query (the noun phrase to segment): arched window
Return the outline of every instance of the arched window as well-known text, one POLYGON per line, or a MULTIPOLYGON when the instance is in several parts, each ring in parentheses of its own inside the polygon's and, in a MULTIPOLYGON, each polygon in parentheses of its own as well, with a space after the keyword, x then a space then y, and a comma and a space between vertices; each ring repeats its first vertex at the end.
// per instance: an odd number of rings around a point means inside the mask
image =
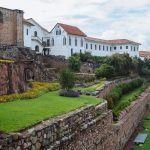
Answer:
POLYGON ((63 40, 63 45, 66 45, 66 37, 64 37, 63 40))
POLYGON ((39 52, 39 46, 37 44, 35 47, 35 51, 38 52, 39 52))
POLYGON ((35 37, 37 37, 37 31, 35 31, 34 34, 35 37))
POLYGON ((54 38, 52 38, 51 41, 52 46, 54 46, 55 42, 54 44, 54 38))
POLYGON ((75 46, 77 46, 77 38, 75 38, 75 46))
POLYGON ((71 37, 69 37, 69 44, 71 47, 71 37))
POLYGON ((61 35, 61 29, 57 28, 59 29, 56 29, 56 35, 61 35))
POLYGON ((3 15, 1 11, 0 12, 0 23, 3 23, 3 15))
POLYGON ((83 39, 81 39, 81 47, 83 47, 83 39))

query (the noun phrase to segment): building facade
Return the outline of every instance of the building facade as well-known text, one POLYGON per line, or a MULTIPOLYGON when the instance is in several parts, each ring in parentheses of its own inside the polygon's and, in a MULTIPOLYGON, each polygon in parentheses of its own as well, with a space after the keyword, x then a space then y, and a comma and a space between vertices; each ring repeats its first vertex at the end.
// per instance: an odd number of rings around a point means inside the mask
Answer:
POLYGON ((77 53, 82 53, 89 52, 94 56, 110 56, 115 53, 128 53, 131 57, 135 57, 135 56, 139 57, 139 48, 140 44, 136 42, 129 40, 126 39, 108 40, 101 39, 89 37, 82 31, 77 27, 60 23, 57 23, 51 31, 49 32, 39 24, 33 19, 32 18, 28 19, 23 19, 23 11, 19 10, 13 10, 5 8, 0 7, 0 45, 11 45, 21 47, 26 47, 36 51, 38 53, 40 53, 46 55, 65 56, 65 58, 69 58, 72 54, 77 53))
POLYGON ((142 60, 146 59, 150 59, 150 51, 139 51, 139 56, 142 60))
POLYGON ((62 55, 66 57, 67 58, 71 56, 72 54, 77 53, 82 53, 89 52, 94 56, 110 56, 113 54, 117 53, 124 54, 122 53, 127 53, 132 57, 139 57, 139 46, 142 45, 138 43, 130 40, 124 39, 109 40, 105 40, 101 39, 88 37, 87 35, 78 28, 73 26, 67 25, 61 23, 57 23, 53 29, 51 30, 49 38, 50 43, 50 47, 46 47, 50 49, 50 54, 55 56, 62 55))
POLYGON ((14 10, 1 7, 0 8, 0 45, 11 45, 21 47, 23 46, 23 14, 24 14, 22 10, 14 10))
MULTIPOLYGON (((45 49, 47 40, 46 39, 48 38, 49 34, 49 32, 35 21, 34 19, 30 18, 31 19, 24 20, 24 46, 33 49, 31 50, 35 50, 38 53, 43 53, 43 52, 45 49)), ((48 46, 50 46, 49 44, 48 46)))

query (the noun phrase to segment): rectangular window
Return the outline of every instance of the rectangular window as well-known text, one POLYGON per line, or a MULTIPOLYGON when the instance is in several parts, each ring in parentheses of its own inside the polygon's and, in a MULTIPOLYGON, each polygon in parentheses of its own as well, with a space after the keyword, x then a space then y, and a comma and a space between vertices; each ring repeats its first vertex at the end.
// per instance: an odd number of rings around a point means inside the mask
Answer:
POLYGON ((88 43, 86 43, 86 49, 88 49, 88 43))
POLYGON ((108 45, 107 47, 107 52, 108 50, 108 45))
POLYGON ((91 50, 92 48, 92 43, 91 45, 91 50))
POLYGON ((122 49, 122 46, 120 46, 120 49, 122 49))
POLYGON ((28 36, 28 30, 27 28, 26 33, 28 36))
POLYGON ((99 50, 101 50, 101 45, 99 45, 99 50))
POLYGON ((103 52, 105 50, 105 46, 103 46, 103 52))
POLYGON ((95 45, 95 50, 97 50, 97 45, 95 45))
POLYGON ((126 49, 128 49, 128 46, 126 46, 126 49))
POLYGON ((111 46, 110 48, 110 52, 112 50, 111 46))
POLYGON ((132 50, 132 45, 131 47, 131 52, 132 50))
POLYGON ((114 47, 114 50, 118 49, 116 48, 118 47, 114 47))

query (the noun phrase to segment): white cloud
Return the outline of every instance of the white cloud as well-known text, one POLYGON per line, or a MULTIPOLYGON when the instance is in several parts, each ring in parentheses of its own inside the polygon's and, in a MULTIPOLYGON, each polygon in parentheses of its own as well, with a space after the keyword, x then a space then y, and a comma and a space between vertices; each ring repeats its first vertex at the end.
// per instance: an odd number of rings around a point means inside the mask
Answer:
POLYGON ((85 32, 90 36, 96 36, 96 37, 112 39, 119 38, 126 38, 134 40, 143 44, 143 49, 150 50, 150 42, 149 37, 150 29, 149 31, 150 23, 149 19, 150 17, 150 0, 87 0, 45 0, 12 0, 0 0, 1 7, 6 7, 14 9, 21 9, 25 11, 25 17, 28 18, 32 17, 40 23, 49 30, 58 22, 63 22, 69 24, 78 26, 85 32))

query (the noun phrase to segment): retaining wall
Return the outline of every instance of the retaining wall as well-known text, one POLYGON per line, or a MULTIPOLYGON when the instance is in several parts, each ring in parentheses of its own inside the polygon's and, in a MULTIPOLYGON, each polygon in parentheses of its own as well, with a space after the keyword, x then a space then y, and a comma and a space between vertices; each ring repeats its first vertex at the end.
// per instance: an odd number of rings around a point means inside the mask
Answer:
POLYGON ((26 85, 24 71, 24 66, 23 64, 19 64, 19 65, 16 63, 0 63, 0 95, 4 95, 14 93, 24 92, 26 89, 26 85))
POLYGON ((112 112, 107 109, 107 102, 103 103, 97 106, 88 106, 62 116, 55 119, 51 119, 44 122, 30 129, 20 133, 8 134, 10 135, 2 134, 0 136, 0 145, 1 145, 0 149, 6 149, 4 150, 10 149, 14 150, 25 149, 34 149, 38 150, 39 149, 62 150, 86 150, 84 149, 91 150, 122 150, 128 140, 142 118, 146 109, 147 104, 149 103, 150 88, 139 97, 137 101, 133 102, 125 111, 121 113, 118 123, 114 124, 113 119, 112 112))

